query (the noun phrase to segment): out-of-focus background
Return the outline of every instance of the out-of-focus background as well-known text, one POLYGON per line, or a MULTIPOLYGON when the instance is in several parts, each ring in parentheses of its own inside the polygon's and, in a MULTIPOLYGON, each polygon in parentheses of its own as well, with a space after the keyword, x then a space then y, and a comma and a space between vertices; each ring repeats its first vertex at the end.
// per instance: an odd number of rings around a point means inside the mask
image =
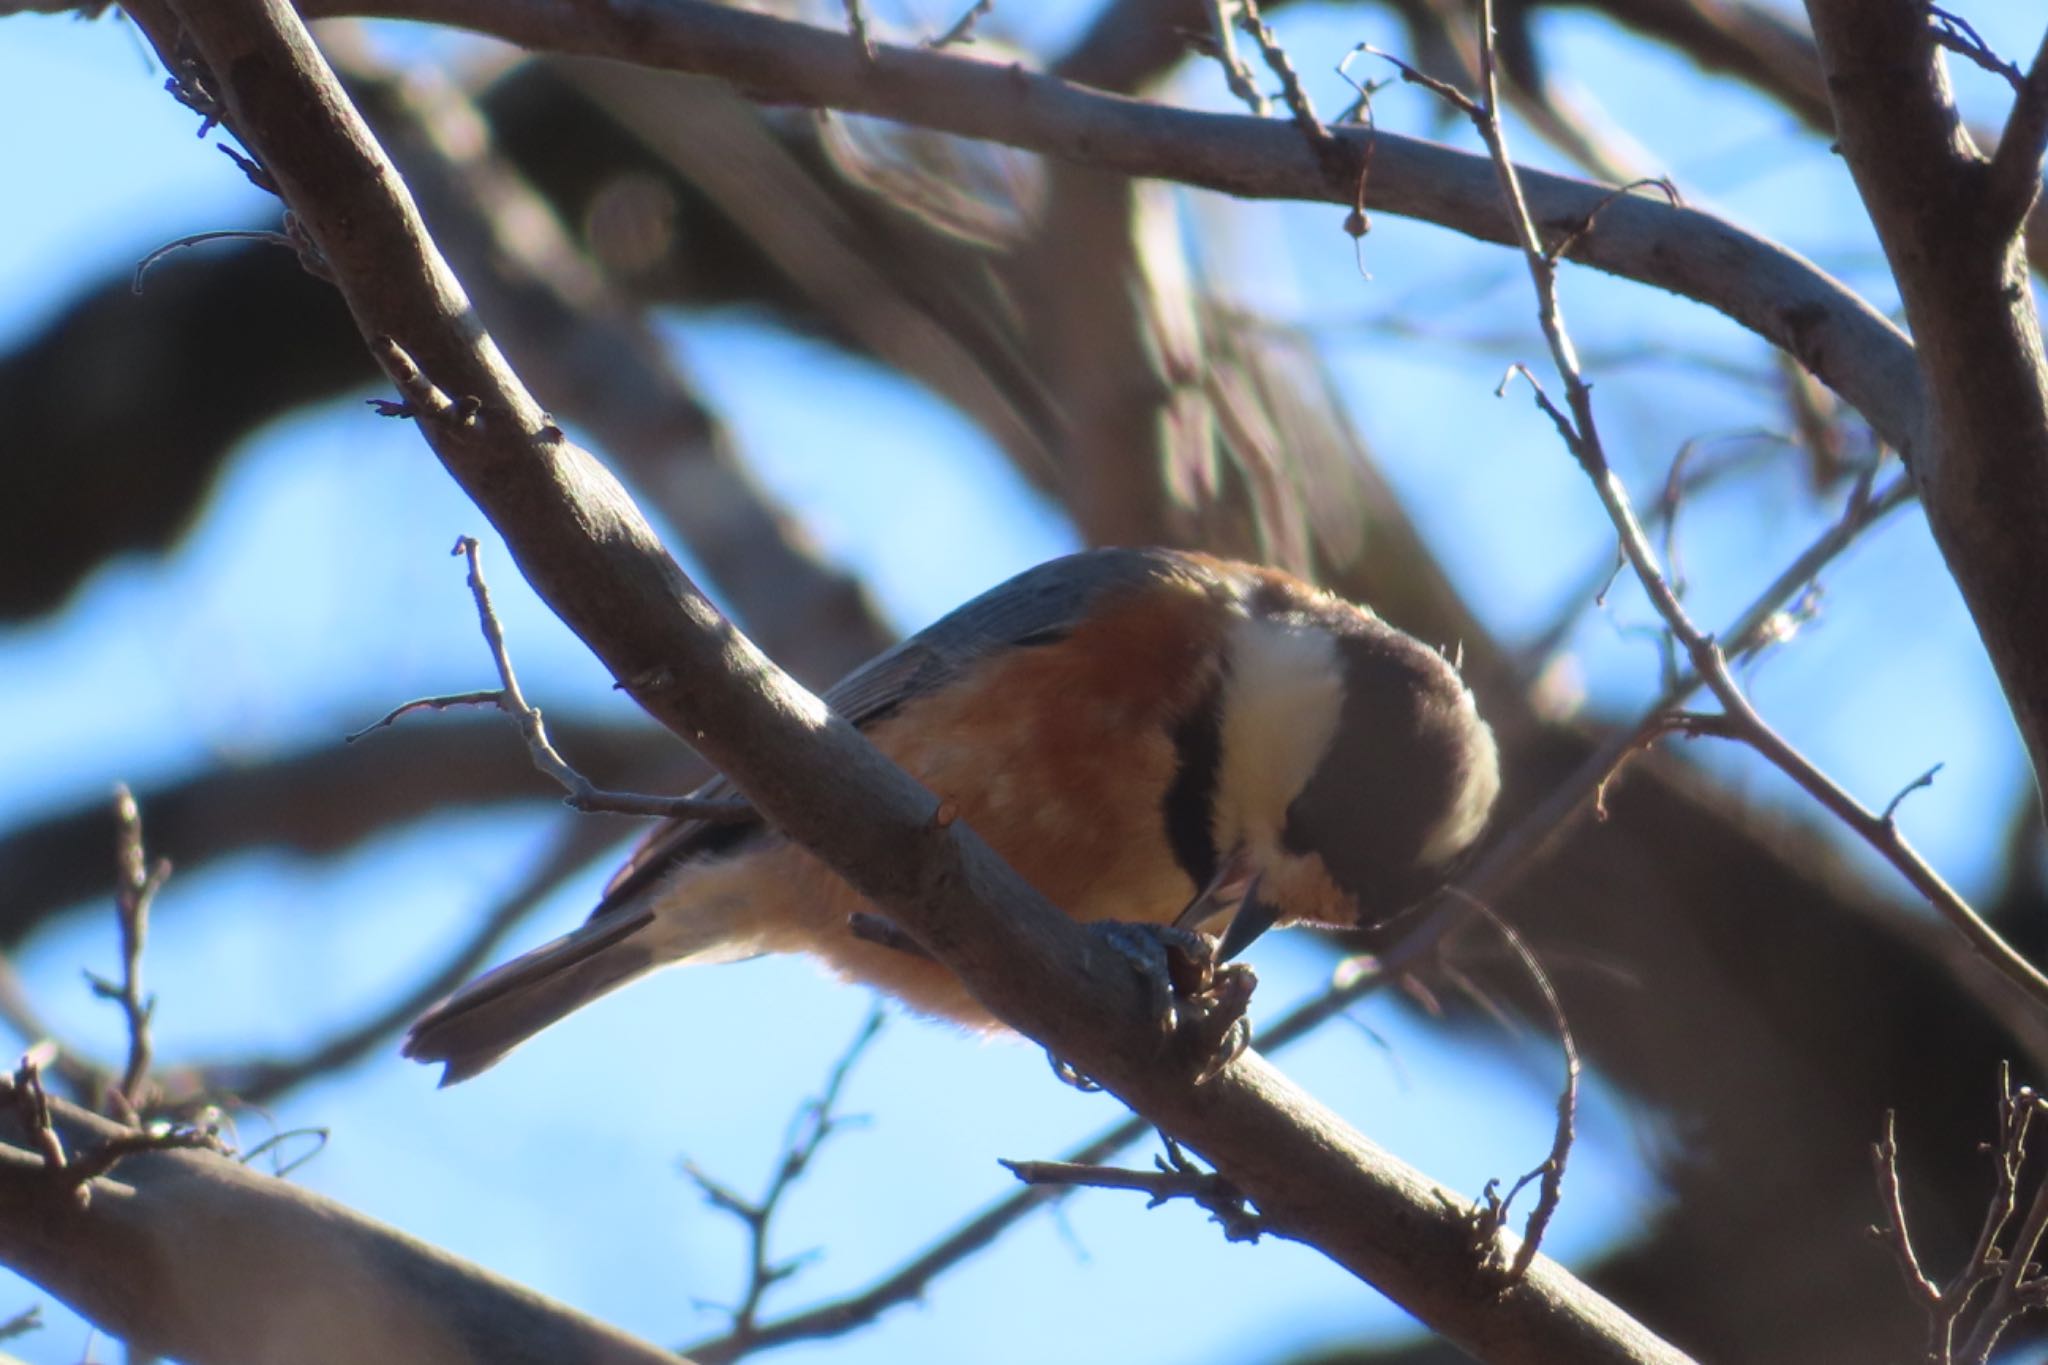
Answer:
MULTIPOLYGON (((0 22, 0 116, 11 211, 0 218, 0 933, 7 1014, 100 1060, 121 1054, 122 1021, 81 976, 116 971, 110 790, 135 788, 152 850, 174 860, 146 957, 167 1084, 229 1087, 238 1141, 308 1158, 292 1178, 657 1342, 715 1337, 744 1288, 743 1235, 682 1173, 684 1160, 745 1192, 769 1179, 789 1120, 855 1036, 871 1000, 794 959, 668 973, 574 1017, 477 1081, 446 1091, 395 1052, 402 1008, 462 953, 494 961, 578 921, 635 827, 562 811, 499 716, 425 714, 344 744, 399 701, 492 683, 453 541, 479 535, 521 679, 572 759, 613 784, 672 790, 697 771, 539 604, 410 426, 371 413, 379 383, 334 294, 276 245, 229 239, 173 251, 131 287, 138 260, 189 233, 277 226, 278 207, 210 145, 123 20, 20 15, 0 22)), ((383 23, 322 30, 488 320, 543 401, 621 474, 740 623, 813 685, 1016 570, 1092 542, 1183 542, 1294 565, 1463 653, 1508 754, 1511 818, 1658 694, 1666 656, 1641 593, 1609 579, 1614 540, 1585 481, 1524 393, 1492 394, 1509 362, 1542 358, 1526 272, 1509 252, 1381 214, 1355 243, 1338 207, 1249 203, 1113 178, 870 121, 754 107, 716 83, 523 56, 479 41, 383 23)), ((1715 1360, 1844 1361, 1911 1349, 1919 1327, 1882 1246, 1865 1147, 1896 1107, 1913 1212, 1932 1255, 1953 1255, 1981 1209, 1998 1058, 2034 1076, 2048 1038, 2011 1031, 1960 982, 1910 893, 1748 754, 1695 741, 1648 759, 1503 904, 1556 976, 1594 1073, 1552 1250, 1682 1345, 1715 1360)), ((1883 259, 1829 138, 1795 9, 1615 1, 1504 6, 1521 159, 1606 181, 1665 174, 1688 199, 1782 242, 1895 312, 1883 259)), ((1301 1246, 1229 1244, 1192 1208, 1091 1191, 1037 1216, 862 1333, 784 1349, 786 1361, 1419 1361, 1445 1358, 1399 1310, 1301 1246)), ((1907 507, 1830 567, 1743 676, 1764 713, 1868 804, 1945 764, 1898 818, 1927 856, 2024 946, 2039 946, 2045 867, 2030 783, 2001 697, 1916 508, 1907 507)), ((1683 300, 1572 268, 1563 289, 1616 462, 1646 509, 1682 486, 1668 545, 1698 620, 1718 630, 1835 517, 1880 452, 1863 423, 1734 324, 1683 300)), ((772 1250, 808 1264, 767 1298, 764 1319, 861 1289, 1013 1186, 995 1158, 1055 1156, 1122 1114, 1057 1082, 1033 1046, 978 1040, 893 1012, 842 1097, 866 1121, 834 1138, 781 1209, 772 1250)), ((1457 1191, 1521 1173, 1546 1152, 1559 1059, 1497 946, 1476 935, 1411 989, 1383 991, 1278 1060, 1365 1132, 1457 1191)), ((1238 111, 1191 3, 996 3, 965 50, 1186 106, 1238 111)), ((1366 42, 1463 82, 1474 30, 1459 3, 1267 6, 1325 118, 1356 98, 1337 64, 1366 42)), ((41 1302, 45 1326, 6 1347, 34 1363, 120 1357, 32 1284, 0 1276, 0 1318, 41 1302)), ((1323 990, 1337 950, 1299 933, 1262 942, 1256 1020, 1323 990)), ((1428 94, 1396 84, 1374 97, 1379 128, 1475 142, 1428 94)), ((2031 53, 2041 16, 1988 0, 1956 7, 2007 56, 2031 53)), ((927 38, 959 16, 936 0, 867 6, 884 37, 927 38)), ((1965 109, 1995 129, 2009 92, 1959 64, 1965 109)))

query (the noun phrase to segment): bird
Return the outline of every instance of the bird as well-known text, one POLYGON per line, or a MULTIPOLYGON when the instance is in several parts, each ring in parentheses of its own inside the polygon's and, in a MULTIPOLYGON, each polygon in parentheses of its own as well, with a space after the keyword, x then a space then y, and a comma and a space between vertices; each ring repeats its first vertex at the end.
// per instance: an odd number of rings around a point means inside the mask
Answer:
MULTIPOLYGON (((1215 951, 1226 962, 1272 925, 1381 926, 1446 883, 1482 835, 1501 785, 1497 746, 1454 662, 1364 608, 1278 569, 1178 549, 1109 547, 1043 562, 973 599, 845 676, 823 699, 965 821, 1050 902, 1081 922, 1191 934, 1230 914, 1215 951)), ((422 1013, 405 1037, 404 1055, 443 1066, 442 1086, 475 1076, 559 1019, 658 967, 808 952, 840 976, 874 985, 921 1013, 984 1032, 1001 1028, 964 985, 807 850, 752 816, 735 821, 671 820, 655 828, 616 874, 582 927, 487 972, 422 1013)), ((736 789, 720 777, 694 795, 730 799, 736 789)))

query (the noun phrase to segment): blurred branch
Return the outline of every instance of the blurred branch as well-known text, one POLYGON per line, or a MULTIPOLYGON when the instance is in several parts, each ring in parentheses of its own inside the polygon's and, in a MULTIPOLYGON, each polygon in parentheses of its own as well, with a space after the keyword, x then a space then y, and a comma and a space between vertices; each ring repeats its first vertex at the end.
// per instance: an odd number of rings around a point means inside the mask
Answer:
MULTIPOLYGON (((150 811, 152 842, 188 874, 205 865, 257 848, 280 848, 315 856, 332 855, 439 811, 549 798, 553 791, 498 718, 453 718, 418 728, 401 741, 323 744, 251 764, 222 766, 190 778, 143 790, 139 799, 150 811)), ((115 820, 106 802, 94 800, 0 834, 0 882, 10 893, 0 899, 0 950, 19 944, 54 913, 103 895, 109 889, 105 851, 115 837, 115 820)), ((554 727, 587 768, 618 784, 687 787, 708 776, 699 760, 645 725, 571 723, 554 727)), ((624 839, 631 830, 622 822, 586 819, 607 840, 624 839)))
POLYGON ((889 644, 894 636, 856 580, 822 561, 736 456, 727 433, 694 394, 671 346, 657 336, 640 304, 621 293, 590 259, 553 208, 500 152, 483 113, 447 74, 425 65, 398 74, 377 63, 353 28, 323 27, 322 45, 395 161, 486 319, 548 408, 588 428, 599 444, 657 502, 733 609, 755 633, 776 642, 778 657, 799 676, 821 683, 889 644))
MULTIPOLYGON (((881 361, 932 386, 987 432, 1030 479, 1043 480, 1059 422, 1009 335, 1011 300, 989 287, 987 251, 951 239, 894 209, 866 217, 854 213, 834 172, 800 158, 799 148, 724 83, 611 63, 559 60, 551 68, 718 207, 828 325, 881 361)), ((820 134, 819 151, 829 146, 829 134, 820 134)))
POLYGON ((617 838, 608 824, 586 820, 561 821, 548 854, 480 919, 465 938, 428 975, 358 1021, 339 1030, 295 1057, 245 1058, 200 1063, 195 1067, 203 1092, 249 1105, 265 1105, 299 1086, 352 1065, 384 1045, 431 1003, 451 993, 485 966, 505 935, 617 838))
MULTIPOLYGON (((551 850, 479 921, 463 942, 415 986, 295 1056, 170 1063, 157 1074, 157 1098, 168 1111, 183 1112, 198 1104, 266 1105, 294 1088, 358 1062, 391 1038, 429 1004, 454 990, 481 969, 506 933, 617 839, 615 829, 603 821, 571 820, 558 825, 551 850)), ((0 957, 0 1019, 27 1044, 48 1043, 53 1056, 46 1063, 81 1100, 94 1101, 120 1084, 114 1070, 53 1033, 33 1006, 10 963, 0 957)), ((117 1093, 134 1095, 125 1085, 117 1093)))
POLYGON ((1280 1232, 1312 1242, 1470 1349, 1499 1360, 1682 1360, 1681 1356, 1541 1258, 1524 1281, 1498 1296, 1469 1293, 1469 1228, 1434 1198, 1424 1180, 1376 1150, 1249 1053, 1196 1093, 1178 1070, 1155 1065, 1156 1034, 1131 975, 1090 949, 1091 935, 1034 895, 957 821, 936 820, 934 799, 778 670, 702 600, 610 475, 552 424, 499 358, 375 145, 289 9, 259 1, 179 5, 175 18, 147 0, 134 11, 183 80, 206 82, 226 106, 229 122, 319 246, 366 336, 446 467, 502 530, 535 590, 581 635, 635 699, 729 774, 764 816, 814 852, 966 980, 992 1012, 1117 1091, 1142 1112, 1186 1138, 1258 1203, 1280 1232))
MULTIPOLYGON (((1484 240, 1511 242, 1512 227, 1498 200, 1488 160, 1386 132, 1336 131, 1337 157, 1318 157, 1304 146, 1298 129, 1276 122, 1163 108, 940 52, 879 46, 874 64, 861 60, 845 35, 697 0, 680 0, 627 22, 554 0, 508 6, 465 0, 397 0, 374 7, 378 13, 462 25, 535 49, 598 56, 726 77, 758 97, 866 113, 1048 153, 1097 168, 1185 183, 1250 198, 1287 198, 1355 205, 1373 144, 1363 196, 1367 207, 1430 221, 1484 240)), ((1532 213, 1541 223, 1584 226, 1569 259, 1694 298, 1782 347, 1855 406, 1897 448, 1914 451, 1923 416, 1923 389, 1906 336, 1861 299, 1799 257, 1704 213, 1559 177, 1524 172, 1532 213)), ((314 12, 356 10, 347 0, 318 0, 314 12)))
MULTIPOLYGON (((365 1360, 471 1365, 478 1359, 526 1365, 574 1360, 616 1365, 673 1365, 676 1358, 280 1179, 261 1175, 224 1155, 203 1151, 140 1150, 87 1186, 95 1196, 82 1206, 48 1181, 41 1145, 18 1082, 0 1079, 0 1258, 136 1348, 204 1365, 356 1365, 365 1360)), ((71 1152, 116 1151, 135 1146, 136 1133, 56 1099, 45 1099, 50 1136, 71 1152)))
POLYGON ((71 303, 64 314, 30 343, 0 358, 0 412, 6 412, 11 445, 35 476, 14 478, 0 504, 0 620, 17 620, 57 607, 94 568, 120 553, 164 548, 195 517, 227 449, 281 412, 373 377, 330 286, 308 277, 292 253, 263 248, 188 253, 153 270, 146 295, 137 300, 126 268, 71 303), (261 383, 220 384, 221 374, 261 375, 261 383))

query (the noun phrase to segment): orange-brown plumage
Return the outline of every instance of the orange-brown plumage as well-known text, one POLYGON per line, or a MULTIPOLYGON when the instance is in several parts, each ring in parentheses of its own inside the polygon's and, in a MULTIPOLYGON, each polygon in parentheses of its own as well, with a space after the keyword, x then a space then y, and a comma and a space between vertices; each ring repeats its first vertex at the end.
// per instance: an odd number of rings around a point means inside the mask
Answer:
MULTIPOLYGON (((1360 609, 1274 570, 1171 551, 1101 551, 1043 565, 973 601, 847 679, 826 697, 972 827, 1051 902, 1078 919, 1168 924, 1245 900, 1241 921, 1351 923, 1384 917, 1432 886, 1477 834, 1497 787, 1492 741, 1456 674, 1439 656, 1360 609)), ((408 1055, 447 1063, 446 1081, 476 1073, 552 1020, 657 965, 799 950, 918 1009, 976 1028, 993 1023, 956 977, 923 953, 849 931, 853 916, 880 913, 814 857, 767 829, 723 830, 685 823, 659 830, 621 873, 587 926, 481 978, 422 1017, 407 1041, 408 1055)))
MULTIPOLYGON (((1180 591, 1150 595, 1088 619, 1059 649, 1017 650, 982 661, 960 684, 913 701, 867 730, 877 747, 948 803, 1048 900, 1079 920, 1171 921, 1199 889, 1172 856, 1158 810, 1177 763, 1169 727, 1188 710, 1216 665, 1221 616, 1202 586, 1190 580, 1180 591), (1017 697, 1061 698, 1056 705, 1019 707, 1017 697)), ((979 1028, 993 1023, 952 974, 931 959, 854 937, 845 929, 850 913, 875 910, 807 853, 784 847, 766 877, 780 886, 754 913, 763 949, 812 952, 841 974, 879 986, 920 1010, 979 1028)))

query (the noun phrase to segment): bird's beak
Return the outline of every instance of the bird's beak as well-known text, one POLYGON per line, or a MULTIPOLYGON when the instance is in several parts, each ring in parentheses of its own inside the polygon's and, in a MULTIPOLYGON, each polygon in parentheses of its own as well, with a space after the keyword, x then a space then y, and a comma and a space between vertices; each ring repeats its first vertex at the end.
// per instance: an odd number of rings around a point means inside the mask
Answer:
POLYGON ((1257 894, 1259 878, 1251 869, 1249 857, 1241 852, 1229 859, 1175 920, 1175 928, 1196 932, 1216 917, 1236 911, 1225 930, 1217 952, 1217 961, 1230 961, 1277 921, 1279 909, 1262 901, 1257 894))
POLYGON ((1210 881, 1183 910, 1173 923, 1176 929, 1193 932, 1199 931, 1210 921, 1236 908, 1255 879, 1251 873, 1249 857, 1240 851, 1224 861, 1210 881))
POLYGON ((1222 962, 1230 962, 1275 923, 1279 916, 1279 907, 1258 898, 1258 880, 1255 876, 1246 887, 1235 915, 1226 929, 1217 951, 1217 959, 1222 962))

